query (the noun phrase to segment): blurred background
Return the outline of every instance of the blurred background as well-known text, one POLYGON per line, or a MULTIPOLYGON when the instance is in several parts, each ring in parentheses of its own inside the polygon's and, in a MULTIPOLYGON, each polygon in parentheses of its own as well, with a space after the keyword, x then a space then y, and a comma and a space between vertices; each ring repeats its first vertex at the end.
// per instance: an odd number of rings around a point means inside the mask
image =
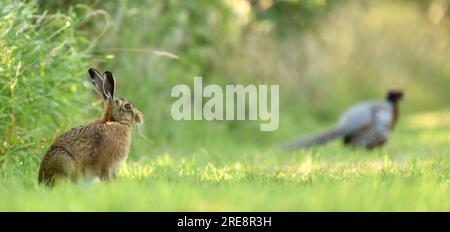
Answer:
MULTIPOLYGON (((408 97, 401 105, 402 114, 445 111, 450 101, 450 41, 449 0, 348 1, 344 0, 229 0, 107 1, 0 1, 0 162, 11 161, 27 162, 23 157, 35 157, 29 162, 38 162, 53 138, 69 128, 89 121, 102 114, 102 102, 90 85, 87 70, 91 66, 113 71, 118 83, 118 94, 132 101, 145 115, 144 136, 135 135, 130 154, 132 159, 151 159, 152 155, 168 153, 181 156, 188 153, 237 150, 265 149, 334 123, 337 118, 349 105, 362 100, 384 97, 389 88, 404 89, 408 97), (280 84, 280 128, 273 132, 260 132, 258 121, 173 121, 169 111, 175 99, 170 97, 171 88, 177 84, 193 85, 193 76, 202 76, 204 84, 280 84)), ((440 118, 430 117, 430 122, 440 118)))

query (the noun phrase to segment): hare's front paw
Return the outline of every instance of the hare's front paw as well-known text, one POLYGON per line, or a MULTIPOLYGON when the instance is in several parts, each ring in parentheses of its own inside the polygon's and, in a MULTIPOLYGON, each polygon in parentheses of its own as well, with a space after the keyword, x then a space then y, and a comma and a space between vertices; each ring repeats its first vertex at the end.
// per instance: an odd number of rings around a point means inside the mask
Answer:
POLYGON ((81 181, 83 185, 90 186, 95 185, 100 182, 100 178, 97 176, 91 176, 87 175, 89 176, 84 176, 81 181))

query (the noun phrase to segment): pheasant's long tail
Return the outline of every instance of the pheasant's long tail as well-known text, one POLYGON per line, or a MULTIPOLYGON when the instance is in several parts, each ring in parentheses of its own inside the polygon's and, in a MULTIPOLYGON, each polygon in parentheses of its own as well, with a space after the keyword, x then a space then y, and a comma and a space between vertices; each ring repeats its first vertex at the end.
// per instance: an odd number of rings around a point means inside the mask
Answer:
POLYGON ((344 135, 344 130, 338 127, 336 127, 320 133, 307 137, 302 137, 282 146, 282 149, 289 150, 302 149, 311 147, 317 145, 321 145, 344 135))

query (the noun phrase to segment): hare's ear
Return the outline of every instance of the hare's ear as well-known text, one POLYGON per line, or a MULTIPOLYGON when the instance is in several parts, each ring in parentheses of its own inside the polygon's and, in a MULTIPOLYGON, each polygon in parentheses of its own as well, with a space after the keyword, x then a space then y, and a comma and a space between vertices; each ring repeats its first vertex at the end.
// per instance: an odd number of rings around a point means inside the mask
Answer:
POLYGON ((103 87, 103 78, 101 72, 94 68, 90 68, 89 67, 88 72, 92 80, 92 84, 93 84, 97 92, 102 95, 104 99, 106 99, 106 95, 104 94, 103 87))
POLYGON ((113 99, 115 98, 115 80, 112 73, 108 71, 105 71, 104 74, 104 81, 103 85, 104 93, 108 99, 113 99))

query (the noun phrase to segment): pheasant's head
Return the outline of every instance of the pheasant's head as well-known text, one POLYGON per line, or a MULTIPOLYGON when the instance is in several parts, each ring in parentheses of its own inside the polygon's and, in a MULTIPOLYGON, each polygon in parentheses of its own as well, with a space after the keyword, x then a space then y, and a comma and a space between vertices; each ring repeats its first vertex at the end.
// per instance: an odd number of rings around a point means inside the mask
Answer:
POLYGON ((390 90, 387 95, 386 100, 394 104, 396 104, 402 99, 404 95, 403 91, 399 90, 390 90))

